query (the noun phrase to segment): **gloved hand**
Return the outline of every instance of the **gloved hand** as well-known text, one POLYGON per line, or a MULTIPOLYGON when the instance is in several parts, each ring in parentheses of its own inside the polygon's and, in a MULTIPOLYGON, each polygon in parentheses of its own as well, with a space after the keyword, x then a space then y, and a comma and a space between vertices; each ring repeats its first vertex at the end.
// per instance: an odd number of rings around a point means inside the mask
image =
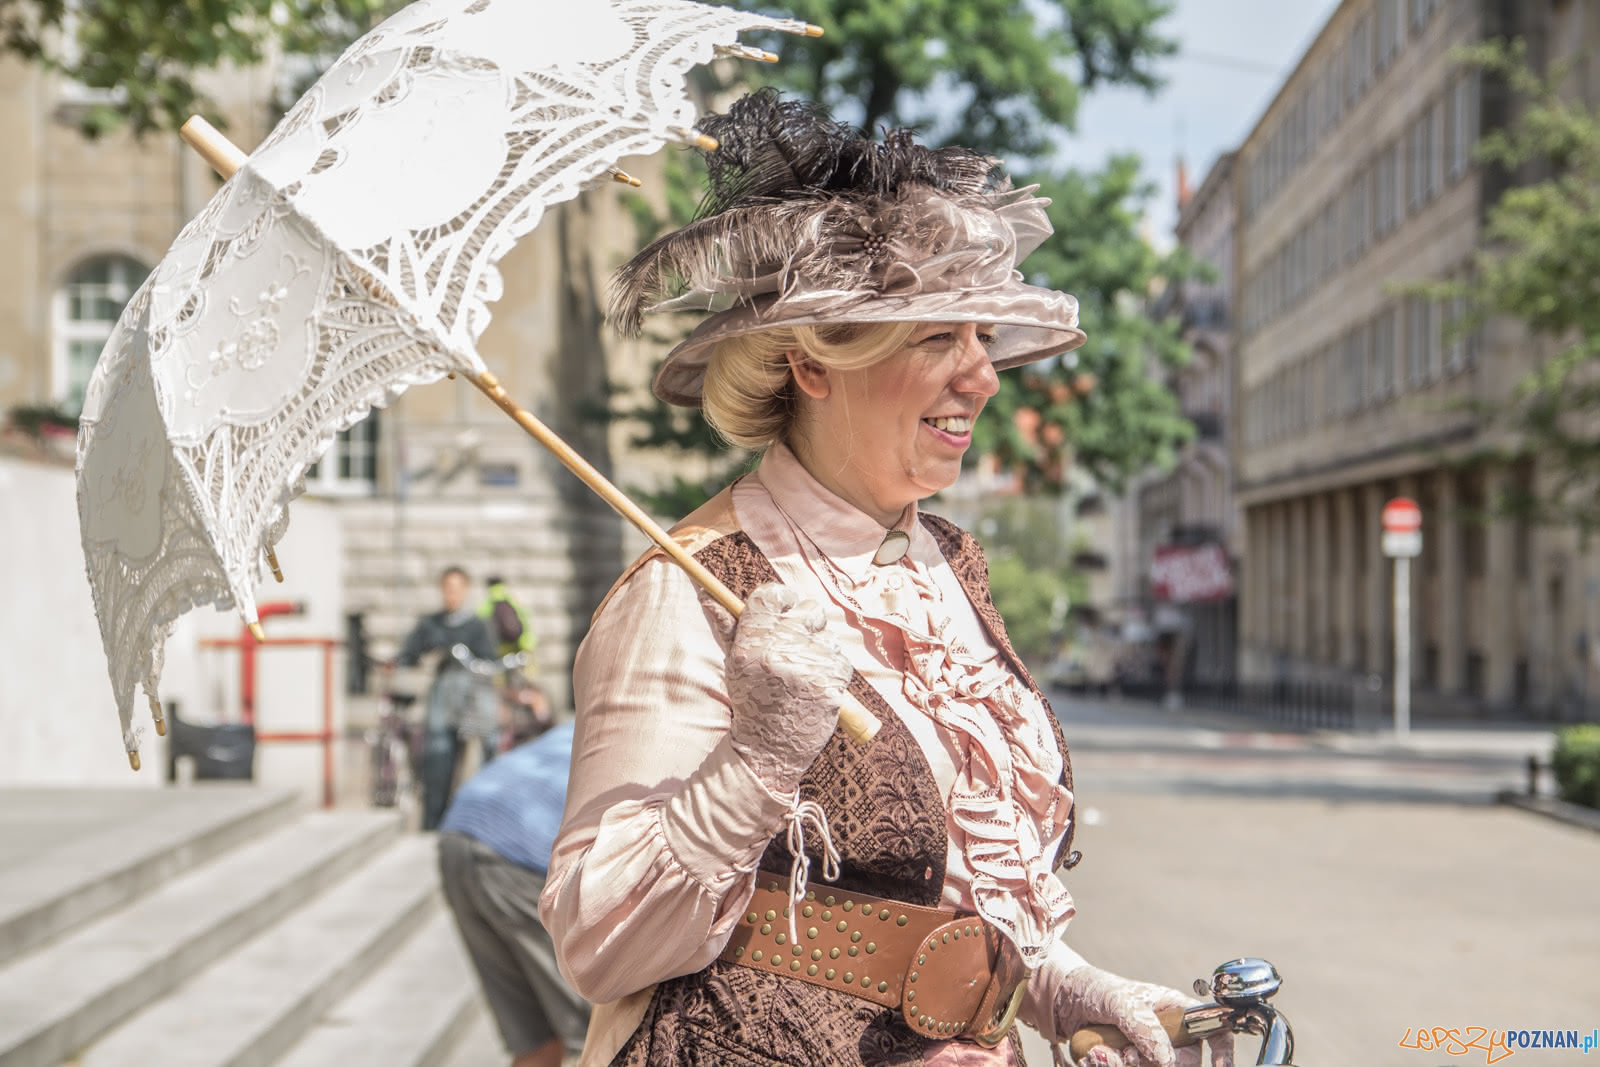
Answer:
MULTIPOLYGON (((1055 1027, 1063 1045, 1082 1027, 1093 1024, 1108 1024, 1117 1027, 1131 1044, 1119 1051, 1099 1046, 1081 1060, 1074 1067, 1201 1067, 1201 1050, 1199 1044, 1174 1050, 1155 1013, 1171 1008, 1186 1008, 1198 1002, 1195 997, 1159 985, 1128 980, 1087 964, 1070 970, 1058 988, 1053 1006, 1055 1027)), ((1213 1067, 1233 1067, 1233 1037, 1228 1032, 1207 1039, 1213 1067)), ((1064 1061, 1059 1046, 1056 1052, 1057 1063, 1064 1061)))
POLYGON ((822 608, 813 601, 802 601, 793 589, 773 582, 753 590, 737 625, 725 660, 726 680, 732 708, 731 743, 764 783, 777 794, 793 794, 808 767, 826 744, 835 727, 841 702, 853 672, 837 641, 826 630, 822 608))

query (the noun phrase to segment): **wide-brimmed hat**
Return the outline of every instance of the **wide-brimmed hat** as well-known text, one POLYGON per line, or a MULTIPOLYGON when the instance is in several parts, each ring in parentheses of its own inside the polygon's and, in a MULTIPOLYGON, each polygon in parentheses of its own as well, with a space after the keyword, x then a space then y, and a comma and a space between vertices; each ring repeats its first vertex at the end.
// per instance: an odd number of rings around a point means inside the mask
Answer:
POLYGON ((1016 266, 1053 232, 1044 209, 1049 202, 1000 178, 995 160, 961 148, 932 149, 915 144, 909 131, 891 131, 881 143, 859 136, 809 104, 782 101, 770 90, 747 96, 700 126, 720 143, 706 158, 711 188, 695 222, 652 243, 618 271, 612 301, 613 315, 624 330, 637 333, 647 312, 710 311, 710 315, 666 357, 653 386, 657 397, 677 405, 699 407, 706 368, 719 342, 772 328, 856 323, 975 322, 997 327, 989 355, 999 370, 1071 351, 1085 341, 1074 296, 1026 283, 1016 266))

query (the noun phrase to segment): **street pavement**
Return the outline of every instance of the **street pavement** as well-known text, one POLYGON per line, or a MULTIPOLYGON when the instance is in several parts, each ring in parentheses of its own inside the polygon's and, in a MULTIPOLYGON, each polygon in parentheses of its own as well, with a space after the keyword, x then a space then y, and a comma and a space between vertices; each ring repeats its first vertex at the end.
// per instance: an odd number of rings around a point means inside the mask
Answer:
MULTIPOLYGON (((1547 754, 1551 736, 1543 730, 1433 727, 1416 730, 1404 745, 1381 736, 1272 732, 1240 720, 1113 701, 1091 701, 1058 695, 1054 701, 1073 752, 1083 862, 1064 877, 1079 907, 1066 939, 1090 961, 1116 973, 1185 988, 1229 957, 1259 955, 1274 963, 1285 980, 1275 1003, 1293 1022, 1300 1067, 1411 1066, 1505 1062, 1504 1051, 1424 1051, 1401 1046, 1421 1028, 1558 1029, 1589 1033, 1600 1021, 1600 835, 1493 802, 1497 789, 1524 786, 1528 753, 1547 754)), ((1580 1051, 1517 1049, 1512 1058, 1525 1067, 1590 1062, 1580 1051)), ((1051 1064, 1047 1045, 1026 1030, 1025 1047, 1034 1066, 1051 1064)), ((1241 1035, 1239 1063, 1254 1063, 1257 1039, 1241 1035)))

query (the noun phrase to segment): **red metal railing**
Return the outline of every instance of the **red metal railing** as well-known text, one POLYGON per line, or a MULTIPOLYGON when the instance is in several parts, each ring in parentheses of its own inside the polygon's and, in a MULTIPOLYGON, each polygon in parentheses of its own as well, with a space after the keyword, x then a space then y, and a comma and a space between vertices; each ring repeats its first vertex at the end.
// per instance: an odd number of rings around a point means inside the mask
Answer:
POLYGON ((254 723, 255 687, 254 655, 257 649, 314 647, 322 649, 322 729, 318 731, 256 731, 256 743, 299 742, 320 742, 323 747, 323 807, 332 808, 335 803, 335 762, 334 743, 336 739, 333 718, 334 690, 334 651, 344 644, 341 639, 322 637, 298 637, 270 638, 258 642, 246 629, 238 638, 209 638, 198 641, 201 648, 234 648, 251 661, 253 670, 240 681, 246 688, 240 695, 242 707, 242 721, 254 723))

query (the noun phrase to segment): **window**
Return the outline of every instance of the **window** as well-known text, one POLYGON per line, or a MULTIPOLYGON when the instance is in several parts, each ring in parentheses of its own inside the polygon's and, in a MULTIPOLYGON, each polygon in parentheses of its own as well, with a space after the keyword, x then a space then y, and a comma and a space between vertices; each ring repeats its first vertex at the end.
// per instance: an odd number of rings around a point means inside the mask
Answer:
POLYGON ((1409 298, 1406 303, 1406 376, 1409 387, 1418 388, 1424 384, 1427 372, 1426 363, 1426 323, 1428 303, 1420 298, 1409 298))
POLYGON ((362 421, 350 429, 340 433, 328 453, 308 471, 306 478, 308 491, 340 495, 369 495, 376 490, 379 443, 379 412, 375 409, 362 421))
POLYGON ((73 271, 55 297, 53 316, 53 397, 62 408, 74 414, 81 411, 86 387, 95 364, 125 306, 148 273, 147 269, 131 258, 119 255, 108 255, 88 260, 73 271))
POLYGON ((1374 335, 1371 353, 1371 371, 1368 384, 1368 397, 1376 403, 1386 398, 1392 393, 1395 379, 1396 334, 1395 325, 1396 313, 1391 309, 1378 316, 1373 325, 1374 335))
POLYGON ((1477 140, 1478 128, 1478 75, 1474 72, 1457 79, 1451 90, 1449 104, 1449 178, 1454 181, 1465 173, 1470 162, 1472 150, 1477 140))

